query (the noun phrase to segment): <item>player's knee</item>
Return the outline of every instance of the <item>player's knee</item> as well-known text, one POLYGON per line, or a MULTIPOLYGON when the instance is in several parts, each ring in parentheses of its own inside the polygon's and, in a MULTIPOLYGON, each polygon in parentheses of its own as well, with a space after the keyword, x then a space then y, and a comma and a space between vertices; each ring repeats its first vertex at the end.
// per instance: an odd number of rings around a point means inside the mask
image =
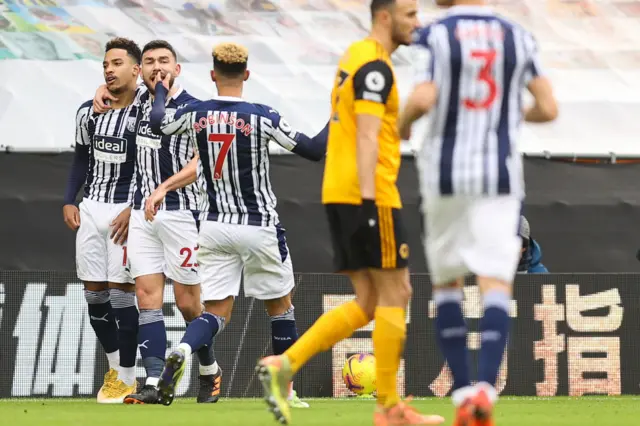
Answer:
POLYGON ((138 301, 138 304, 141 309, 158 309, 162 307, 163 297, 163 288, 161 287, 158 288, 150 286, 136 286, 136 297, 138 301))
POLYGON ((86 290, 94 292, 104 291, 108 291, 108 283, 104 282, 84 282, 85 291, 86 290))
POLYGON ((412 288, 409 279, 408 271, 404 270, 387 271, 375 275, 376 288, 378 295, 378 304, 390 306, 406 306, 411 298, 412 296, 412 288))
POLYGON ((370 321, 374 319, 375 311, 377 304, 377 296, 370 293, 363 297, 361 296, 356 296, 355 300, 370 321))
POLYGON ((499 279, 491 277, 486 277, 478 276, 477 281, 481 294, 486 294, 486 293, 495 291, 504 293, 510 296, 512 291, 512 286, 509 282, 499 279))
POLYGON ((464 280, 462 279, 456 279, 458 280, 448 281, 450 282, 440 283, 434 286, 434 291, 443 290, 451 290, 462 289, 464 285, 464 280))
POLYGON ((183 294, 180 298, 176 297, 176 305, 181 313, 183 317, 186 321, 191 321, 199 316, 202 312, 202 306, 199 298, 192 297, 183 294))
POLYGON ((270 317, 281 315, 285 313, 290 310, 292 306, 291 299, 289 295, 283 297, 275 299, 269 300, 265 300, 264 302, 267 313, 270 317))
POLYGON ((225 318, 227 326, 230 322, 234 299, 232 295, 227 298, 222 300, 210 301, 205 301, 205 311, 218 317, 225 318))

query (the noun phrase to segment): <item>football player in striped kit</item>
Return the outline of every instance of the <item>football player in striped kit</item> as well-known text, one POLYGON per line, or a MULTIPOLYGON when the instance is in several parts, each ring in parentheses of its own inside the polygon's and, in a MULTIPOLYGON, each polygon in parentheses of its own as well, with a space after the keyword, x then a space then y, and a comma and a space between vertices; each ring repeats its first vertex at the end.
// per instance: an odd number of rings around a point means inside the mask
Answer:
MULTIPOLYGON (((144 386, 138 392, 125 397, 124 404, 156 404, 158 400, 157 382, 164 366, 167 344, 167 335, 162 311, 165 277, 172 280, 176 304, 188 324, 202 313, 202 305, 200 299, 200 282, 196 258, 198 232, 196 220, 197 206, 200 188, 197 182, 175 191, 170 192, 162 204, 154 222, 147 222, 144 217, 144 201, 161 183, 184 168, 195 157, 195 149, 188 140, 187 135, 163 136, 152 131, 148 121, 155 92, 153 80, 158 72, 162 77, 171 72, 170 90, 166 102, 167 113, 174 113, 179 106, 185 106, 199 101, 174 82, 181 69, 175 50, 169 42, 162 40, 154 40, 143 46, 141 74, 145 85, 140 87, 140 110, 136 127, 137 134, 136 187, 128 241, 131 273, 135 280, 138 305, 140 310, 138 340, 141 356, 147 375, 144 386)), ((201 348, 197 353, 200 364, 199 373, 200 384, 197 399, 198 403, 216 403, 220 397, 221 371, 215 360, 212 343, 201 348)), ((96 92, 96 107, 101 111, 108 110, 108 106, 103 103, 105 99, 112 100, 104 86, 96 92)))
MULTIPOLYGON (((194 182, 200 173, 205 177, 205 195, 202 200, 198 258, 206 311, 188 327, 180 345, 168 357, 159 385, 161 399, 164 404, 170 404, 176 387, 183 373, 185 359, 220 332, 230 317, 235 297, 239 294, 241 279, 244 284, 245 295, 263 300, 272 325, 272 348, 275 354, 282 353, 298 339, 291 296, 294 285, 292 264, 285 238, 285 231, 279 223, 275 197, 269 179, 268 142, 274 141, 290 151, 312 161, 319 161, 325 156, 328 125, 314 139, 294 130, 279 113, 268 106, 246 102, 241 98, 244 82, 250 77, 247 69, 248 51, 244 47, 231 43, 223 43, 213 49, 214 68, 211 75, 220 96, 210 100, 179 108, 175 115, 167 114, 163 105, 170 75, 156 85, 156 97, 151 115, 151 125, 155 132, 169 135, 186 134, 199 151, 199 158, 162 184, 146 202, 145 212, 149 220, 155 220, 157 206, 161 204, 167 193, 194 182)), ((289 395, 293 406, 305 406, 290 388, 289 395)))
POLYGON ((492 413, 497 397, 495 386, 507 341, 512 284, 520 255, 521 244, 518 232, 521 204, 524 197, 524 183, 521 157, 515 140, 522 120, 536 123, 554 120, 559 112, 551 85, 541 69, 536 43, 532 35, 517 24, 496 15, 480 0, 453 1, 437 0, 438 5, 452 6, 446 15, 418 32, 414 44, 415 86, 398 123, 400 135, 409 140, 412 122, 431 111, 432 119, 426 135, 419 135, 421 145, 417 157, 426 228, 425 249, 434 287, 434 300, 437 306, 437 340, 454 377, 452 399, 457 408, 456 425, 490 426, 494 424, 492 413), (474 274, 482 295, 484 315, 480 322, 481 341, 477 385, 471 386, 468 361, 467 330, 462 309, 464 276, 474 274), (523 112, 522 93, 526 88, 530 91, 536 102, 523 112))
POLYGON ((135 304, 135 292, 132 278, 127 266, 127 250, 126 245, 129 220, 135 185, 134 176, 136 145, 135 127, 138 111, 136 84, 140 69, 141 51, 134 41, 117 37, 107 43, 103 65, 104 77, 108 91, 118 98, 106 114, 95 115, 90 101, 83 103, 77 113, 75 156, 67 185, 63 210, 65 223, 73 230, 77 230, 76 243, 76 265, 78 277, 84 282, 91 324, 107 356, 109 368, 97 397, 98 403, 121 403, 126 395, 137 390, 134 370, 137 350, 138 311, 135 304), (84 184, 84 196, 79 208, 75 206, 75 197, 84 184))

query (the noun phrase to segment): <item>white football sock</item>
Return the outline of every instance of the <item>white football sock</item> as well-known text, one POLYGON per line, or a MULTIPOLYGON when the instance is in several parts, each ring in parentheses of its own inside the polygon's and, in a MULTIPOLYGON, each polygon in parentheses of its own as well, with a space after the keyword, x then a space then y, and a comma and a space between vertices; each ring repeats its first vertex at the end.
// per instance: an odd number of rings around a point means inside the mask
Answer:
POLYGON ((477 389, 473 386, 466 386, 453 391, 451 396, 453 404, 457 407, 461 405, 466 400, 474 397, 477 393, 477 389))
POLYGON ((182 350, 185 355, 185 358, 189 358, 191 356, 192 352, 192 348, 186 343, 180 343, 177 348, 178 350, 182 350))
POLYGON ((218 373, 219 369, 219 367, 217 361, 213 364, 208 366, 199 365, 199 375, 214 375, 218 373))
POLYGON ((148 377, 146 380, 145 385, 149 385, 152 386, 157 387, 159 380, 159 378, 157 377, 148 377))
POLYGON ((114 370, 119 371, 119 359, 120 361, 119 354, 119 350, 117 350, 111 353, 107 353, 106 355, 108 362, 109 368, 114 370))
POLYGON ((128 386, 132 386, 135 382, 136 379, 135 374, 135 367, 120 367, 119 372, 119 378, 128 386))

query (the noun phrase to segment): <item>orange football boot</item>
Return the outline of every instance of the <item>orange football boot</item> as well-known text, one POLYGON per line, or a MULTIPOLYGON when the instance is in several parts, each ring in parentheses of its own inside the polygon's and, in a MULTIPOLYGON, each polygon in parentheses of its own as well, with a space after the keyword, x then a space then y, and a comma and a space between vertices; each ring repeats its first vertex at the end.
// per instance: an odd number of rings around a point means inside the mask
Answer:
POLYGON ((422 425, 437 425, 442 424, 445 420, 442 416, 436 415, 422 415, 413 407, 409 405, 412 398, 408 397, 405 401, 402 401, 385 411, 380 405, 378 405, 374 414, 374 426, 399 426, 422 425))

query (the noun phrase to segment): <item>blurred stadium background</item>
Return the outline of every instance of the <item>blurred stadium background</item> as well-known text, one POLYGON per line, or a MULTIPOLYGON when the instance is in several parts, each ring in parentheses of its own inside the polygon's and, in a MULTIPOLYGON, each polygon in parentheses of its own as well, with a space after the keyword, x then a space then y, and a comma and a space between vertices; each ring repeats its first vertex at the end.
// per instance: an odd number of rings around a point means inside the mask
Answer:
MULTIPOLYGON (((121 35, 143 44, 155 38, 166 39, 174 45, 184 66, 179 82, 196 97, 207 98, 216 93, 208 77, 212 46, 220 41, 236 40, 249 48, 252 76, 246 87, 245 98, 276 106, 295 126, 309 132, 320 130, 328 117, 330 90, 339 56, 349 43, 366 35, 369 25, 368 0, 0 0, 0 263, 0 397, 90 396, 99 384, 107 365, 89 326, 82 291, 74 272, 74 235, 66 229, 61 218, 62 196, 73 149, 74 117, 77 107, 103 82, 101 63, 105 41, 121 35)), ((561 105, 561 118, 550 126, 526 126, 521 134, 529 196, 524 209, 534 236, 543 248, 543 262, 554 275, 518 277, 511 354, 504 366, 505 394, 521 395, 637 394, 640 381, 640 349, 635 342, 640 330, 636 225, 640 216, 639 167, 640 101, 640 0, 492 0, 497 9, 534 32, 561 105)), ((340 277, 330 276, 331 256, 319 194, 322 165, 309 165, 290 155, 276 155, 272 161, 272 176, 300 285, 294 301, 301 332, 320 314, 348 296, 349 287, 340 277)), ((420 141, 404 141, 405 155, 399 183, 405 204, 406 221, 411 233, 415 296, 407 319, 411 324, 402 388, 417 395, 445 395, 451 383, 433 344, 429 305, 430 286, 420 240, 417 188, 411 150, 420 141)), ((268 331, 261 309, 251 300, 241 299, 233 321, 219 340, 218 356, 225 373, 224 396, 257 396, 253 362, 269 350, 268 331)), ((350 341, 313 361, 301 375, 299 392, 304 396, 345 396, 338 369, 348 353, 370 349, 370 331, 362 330, 350 341)), ((410 90, 409 50, 401 47, 393 57, 402 97, 410 90)), ((165 309, 170 341, 175 342, 184 327, 168 286, 165 309)), ((424 23, 438 15, 430 0, 420 0, 424 23)), ((179 394, 193 395, 194 382, 185 379, 179 394)), ((469 304, 466 317, 474 321, 480 314, 469 304)), ((473 287, 468 296, 477 302, 473 287)), ((275 146, 273 154, 284 154, 275 146)))

